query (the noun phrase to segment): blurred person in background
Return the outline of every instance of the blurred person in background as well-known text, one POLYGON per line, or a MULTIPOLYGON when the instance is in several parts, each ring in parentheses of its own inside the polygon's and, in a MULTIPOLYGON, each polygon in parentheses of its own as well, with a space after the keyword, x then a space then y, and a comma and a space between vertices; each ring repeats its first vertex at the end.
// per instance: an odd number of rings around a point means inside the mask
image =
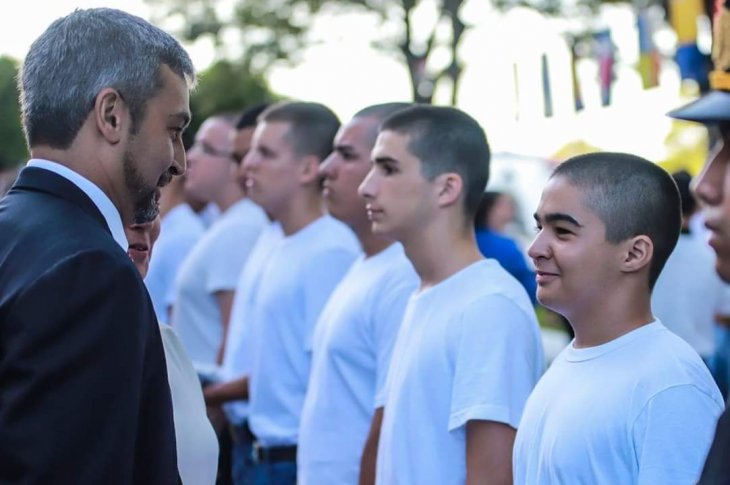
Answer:
POLYGON ((185 188, 193 197, 215 203, 221 209, 221 214, 188 254, 179 270, 175 284, 175 305, 172 312, 172 324, 197 368, 207 372, 221 364, 236 283, 250 252, 267 220, 266 216, 259 206, 247 198, 235 175, 237 166, 233 157, 234 121, 223 115, 214 115, 203 122, 188 153, 190 166, 185 181, 185 188))
POLYGON ((244 268, 236 296, 236 309, 225 351, 221 383, 205 387, 204 394, 209 406, 225 404, 226 414, 236 427, 248 425, 253 442, 250 455, 234 458, 245 461, 242 483, 295 485, 296 481, 296 459, 301 409, 308 383, 314 326, 329 296, 360 252, 359 243, 350 229, 324 212, 319 165, 332 150, 333 139, 339 127, 337 116, 323 104, 302 102, 283 102, 269 107, 260 115, 253 134, 252 146, 243 161, 247 194, 276 222, 265 231, 253 251, 254 258, 244 268))
POLYGON ((504 230, 509 222, 514 221, 514 204, 510 196, 502 192, 486 191, 482 196, 474 221, 477 245, 484 257, 496 259, 500 265, 519 281, 525 289, 533 304, 536 304, 536 291, 535 272, 528 264, 527 259, 515 240, 505 235, 504 230))

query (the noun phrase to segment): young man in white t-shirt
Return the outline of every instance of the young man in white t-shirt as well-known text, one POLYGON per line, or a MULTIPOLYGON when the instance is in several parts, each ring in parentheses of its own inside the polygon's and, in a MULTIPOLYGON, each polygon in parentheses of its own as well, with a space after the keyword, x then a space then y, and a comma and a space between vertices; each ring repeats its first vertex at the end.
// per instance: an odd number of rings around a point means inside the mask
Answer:
POLYGON ((175 298, 171 321, 196 368, 209 368, 221 364, 236 282, 250 252, 268 219, 261 208, 246 197, 234 174, 235 162, 232 156, 233 150, 234 128, 227 116, 215 115, 205 121, 196 135, 196 141, 188 151, 189 166, 184 187, 197 198, 214 202, 222 213, 190 251, 181 265, 175 281, 175 298))
POLYGON ((528 252, 536 265, 539 302, 568 318, 576 337, 555 360, 530 396, 518 429, 514 454, 514 475, 516 483, 660 483, 695 484, 712 437, 715 423, 723 408, 722 398, 705 364, 694 350, 652 315, 650 293, 679 236, 681 219, 679 192, 671 176, 657 165, 629 154, 597 153, 573 158, 558 166, 545 187, 535 217, 539 231, 528 252))
POLYGON ((370 156, 380 124, 385 117, 410 105, 403 103, 389 103, 366 108, 357 113, 351 121, 341 127, 335 139, 334 150, 319 168, 324 180, 324 197, 330 214, 350 226, 357 236, 364 251, 334 291, 320 317, 313 338, 312 369, 301 417, 297 463, 299 485, 352 485, 373 483, 374 477, 365 473, 373 470, 383 406, 383 390, 393 346, 408 299, 418 285, 418 278, 401 245, 372 231, 363 200, 356 191, 371 167, 370 156))
MULTIPOLYGON (((235 396, 248 399, 248 423, 254 439, 251 463, 247 463, 242 483, 271 484, 296 484, 296 457, 300 414, 309 375, 312 334, 319 315, 331 293, 360 253, 359 243, 349 228, 325 213, 320 188, 319 163, 331 152, 333 138, 340 124, 333 112, 319 103, 287 102, 270 106, 261 114, 254 132, 252 146, 243 161, 247 194, 265 210, 276 223, 265 232, 268 248, 255 247, 257 268, 244 268, 246 282, 235 299, 244 307, 235 313, 246 320, 230 322, 233 340, 227 342, 223 364, 224 382, 205 389, 206 403, 213 404, 224 402, 235 396)), ((241 417, 241 410, 227 405, 230 418, 241 417)))
POLYGON ((376 484, 416 484, 511 483, 511 454, 515 432, 525 401, 542 372, 543 356, 539 330, 531 302, 523 287, 495 261, 483 259, 476 245, 473 224, 474 215, 488 179, 490 153, 485 134, 476 121, 456 108, 416 106, 395 113, 384 121, 372 153, 373 167, 360 187, 374 232, 400 241, 421 280, 421 286, 409 302, 396 342, 387 381, 382 427, 377 454, 376 484))

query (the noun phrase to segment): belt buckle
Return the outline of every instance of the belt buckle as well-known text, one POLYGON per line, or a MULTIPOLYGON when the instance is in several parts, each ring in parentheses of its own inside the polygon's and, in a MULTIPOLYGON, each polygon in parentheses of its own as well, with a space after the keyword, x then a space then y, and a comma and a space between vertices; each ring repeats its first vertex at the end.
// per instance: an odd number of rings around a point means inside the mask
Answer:
POLYGON ((260 441, 254 441, 252 445, 251 454, 252 462, 255 464, 259 464, 261 460, 262 450, 262 448, 259 442, 260 441))

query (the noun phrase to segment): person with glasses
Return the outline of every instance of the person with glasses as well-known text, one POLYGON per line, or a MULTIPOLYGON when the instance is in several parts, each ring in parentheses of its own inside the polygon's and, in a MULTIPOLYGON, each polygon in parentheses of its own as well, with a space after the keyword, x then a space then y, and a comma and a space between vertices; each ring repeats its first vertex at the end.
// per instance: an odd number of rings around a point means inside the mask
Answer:
POLYGON ((234 175, 236 166, 232 156, 235 131, 232 122, 225 115, 215 115, 204 121, 196 135, 195 142, 188 152, 189 166, 185 187, 194 197, 216 203, 222 214, 192 249, 180 268, 175 284, 175 296, 171 322, 195 365, 202 373, 221 364, 234 292, 239 275, 260 232, 267 220, 265 213, 254 203, 245 197, 244 191, 234 175))

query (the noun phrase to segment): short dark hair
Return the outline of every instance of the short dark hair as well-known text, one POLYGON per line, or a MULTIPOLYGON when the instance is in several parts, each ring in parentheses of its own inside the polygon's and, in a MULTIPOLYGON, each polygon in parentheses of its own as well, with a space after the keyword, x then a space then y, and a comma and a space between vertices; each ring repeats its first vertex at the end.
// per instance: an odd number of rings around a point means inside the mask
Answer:
POLYGON ((398 102, 391 102, 389 103, 384 103, 371 105, 360 110, 353 116, 353 119, 364 118, 369 118, 377 121, 378 123, 369 135, 369 144, 374 146, 378 132, 383 121, 394 113, 413 105, 412 103, 398 102))
POLYGON ((584 193, 583 199, 586 206, 599 216, 606 228, 606 241, 615 244, 639 235, 646 235, 653 241, 654 249, 649 275, 649 285, 651 290, 676 244, 679 236, 681 224, 680 195, 676 184, 668 172, 659 166, 638 156, 622 153, 599 152, 575 157, 564 162, 557 167, 550 178, 563 177, 584 193))
POLYGON ((332 152, 334 137, 339 129, 340 123, 335 113, 323 104, 310 102, 281 102, 268 107, 259 117, 259 122, 285 122, 291 124, 286 136, 297 156, 316 155, 321 162, 332 152))
POLYGON ((462 179, 464 188, 463 203, 465 217, 471 225, 489 178, 490 150, 485 133, 476 120, 457 108, 425 105, 416 105, 397 112, 387 118, 382 124, 381 131, 391 131, 409 136, 408 151, 420 160, 422 174, 429 180, 433 180, 436 176, 449 172, 457 172, 462 179))
POLYGON ((258 118, 270 105, 270 103, 261 103, 250 107, 243 111, 235 125, 236 130, 241 130, 247 128, 252 128, 256 126, 258 118))
POLYGON ((682 214, 686 217, 690 216, 696 211, 697 202, 690 188, 692 177, 685 169, 677 172, 672 173, 672 177, 677 185, 680 196, 682 214))

